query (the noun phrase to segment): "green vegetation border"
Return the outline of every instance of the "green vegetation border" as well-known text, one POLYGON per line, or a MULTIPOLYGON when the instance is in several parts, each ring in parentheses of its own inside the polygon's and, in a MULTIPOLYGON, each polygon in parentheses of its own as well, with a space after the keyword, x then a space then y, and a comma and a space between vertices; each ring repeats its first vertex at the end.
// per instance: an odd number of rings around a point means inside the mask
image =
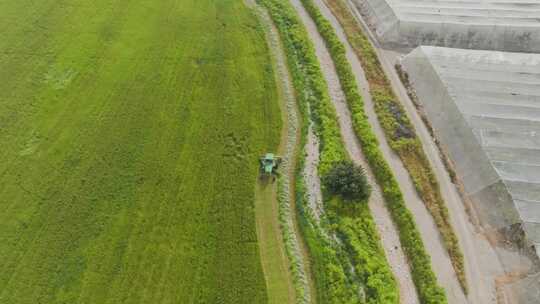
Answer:
POLYGON ((447 303, 446 295, 443 288, 439 286, 435 275, 432 269, 430 258, 424 247, 422 240, 411 213, 407 208, 397 182, 388 164, 384 158, 379 148, 379 143, 372 130, 365 113, 363 101, 358 91, 356 80, 346 56, 345 47, 340 41, 328 20, 322 14, 312 0, 301 0, 314 21, 330 52, 336 68, 340 82, 353 117, 353 126, 368 161, 383 192, 383 196, 388 206, 394 221, 400 233, 400 240, 411 265, 412 276, 422 303, 447 303))
MULTIPOLYGON (((353 217, 332 216, 332 226, 325 222, 319 227, 305 202, 305 189, 302 173, 305 157, 304 153, 299 153, 297 177, 297 204, 300 226, 310 253, 315 282, 319 291, 317 299, 319 303, 354 303, 363 302, 367 299, 368 303, 397 303, 399 298, 396 284, 386 260, 370 213, 365 204, 353 217), (335 227, 335 231, 344 244, 345 249, 338 247, 322 227, 330 228, 329 226, 335 227), (351 273, 342 266, 353 262, 356 274, 351 273), (364 297, 356 291, 356 281, 360 282, 364 297)), ((260 0, 268 9, 279 31, 285 47, 301 113, 303 117, 301 144, 305 146, 310 116, 321 142, 321 153, 319 171, 322 175, 328 170, 333 162, 347 157, 342 144, 335 110, 329 98, 326 85, 311 43, 304 28, 291 5, 287 1, 267 0, 260 0)), ((325 196, 325 202, 336 200, 325 196)))
POLYGON ((366 74, 374 104, 377 116, 383 128, 386 137, 391 147, 398 155, 409 173, 417 191, 435 221, 463 291, 468 292, 463 256, 456 234, 452 226, 448 210, 440 191, 440 187, 431 166, 407 114, 402 105, 397 98, 383 69, 374 48, 367 37, 350 12, 344 0, 326 0, 330 8, 342 26, 349 42, 357 55, 366 74))

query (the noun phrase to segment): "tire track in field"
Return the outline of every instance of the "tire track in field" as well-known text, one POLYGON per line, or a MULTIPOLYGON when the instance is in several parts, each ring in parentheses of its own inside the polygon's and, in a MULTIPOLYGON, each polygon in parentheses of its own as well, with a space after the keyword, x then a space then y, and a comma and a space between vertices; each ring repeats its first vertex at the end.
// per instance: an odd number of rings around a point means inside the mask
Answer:
POLYGON ((460 242, 464 255, 465 266, 468 282, 474 282, 474 288, 470 288, 467 298, 470 303, 495 303, 496 294, 495 277, 502 272, 502 265, 494 250, 477 224, 474 219, 470 218, 466 209, 466 204, 462 199, 457 188, 450 178, 441 156, 439 150, 426 126, 422 120, 394 68, 394 64, 399 61, 401 53, 382 49, 373 35, 369 27, 362 18, 362 14, 353 2, 348 0, 347 4, 352 15, 369 39, 373 46, 378 56, 382 66, 402 104, 415 128, 418 136, 422 143, 423 148, 440 185, 442 195, 447 204, 451 217, 453 226, 460 242))

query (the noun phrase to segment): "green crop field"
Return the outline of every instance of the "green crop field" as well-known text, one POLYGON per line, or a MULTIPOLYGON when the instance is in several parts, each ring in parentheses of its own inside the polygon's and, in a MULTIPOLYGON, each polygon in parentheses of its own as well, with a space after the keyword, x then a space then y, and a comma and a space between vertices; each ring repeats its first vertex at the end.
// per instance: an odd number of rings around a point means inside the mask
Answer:
POLYGON ((0 303, 10 304, 97 303, 265 303, 267 296, 256 237, 253 203, 259 153, 276 147, 279 140, 281 119, 271 62, 261 26, 242 0, 0 0, 0 303))

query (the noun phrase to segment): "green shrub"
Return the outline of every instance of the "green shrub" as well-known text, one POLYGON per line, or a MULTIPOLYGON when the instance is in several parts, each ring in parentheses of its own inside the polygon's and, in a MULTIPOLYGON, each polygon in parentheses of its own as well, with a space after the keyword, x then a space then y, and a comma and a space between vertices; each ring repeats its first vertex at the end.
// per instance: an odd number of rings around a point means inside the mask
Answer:
POLYGON ((399 303, 399 294, 391 271, 387 264, 381 247, 379 238, 374 238, 376 229, 367 204, 360 204, 357 209, 357 216, 354 218, 343 218, 341 222, 338 226, 338 234, 347 248, 346 249, 352 257, 353 264, 358 271, 358 277, 363 283, 366 303, 372 304, 379 303, 399 303))
POLYGON ((363 168, 347 160, 343 160, 333 164, 330 170, 323 176, 322 180, 326 190, 327 190, 333 195, 340 195, 345 201, 362 202, 366 202, 368 199, 371 192, 371 188, 368 182, 363 168))

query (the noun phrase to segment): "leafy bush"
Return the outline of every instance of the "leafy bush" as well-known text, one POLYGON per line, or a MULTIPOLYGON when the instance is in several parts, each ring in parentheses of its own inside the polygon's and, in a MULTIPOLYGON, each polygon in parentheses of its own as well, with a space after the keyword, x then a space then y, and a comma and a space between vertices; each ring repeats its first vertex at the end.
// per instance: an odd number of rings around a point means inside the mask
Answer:
POLYGON ((322 179, 325 188, 333 195, 338 195, 347 201, 360 201, 364 202, 367 201, 371 192, 371 188, 368 182, 363 168, 354 164, 350 161, 346 160, 334 163, 331 168, 322 179))

